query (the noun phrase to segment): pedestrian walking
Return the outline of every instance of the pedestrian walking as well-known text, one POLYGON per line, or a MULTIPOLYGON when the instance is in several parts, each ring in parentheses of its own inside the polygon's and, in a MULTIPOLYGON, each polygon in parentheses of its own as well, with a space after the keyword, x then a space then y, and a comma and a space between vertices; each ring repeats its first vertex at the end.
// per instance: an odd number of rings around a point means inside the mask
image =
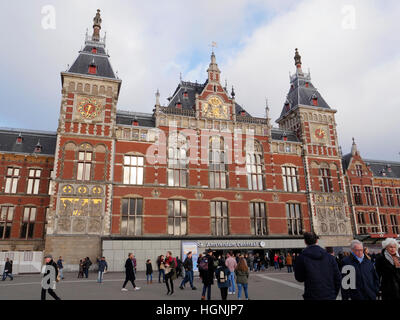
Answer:
POLYGON ((64 261, 61 256, 60 256, 57 262, 58 269, 59 271, 59 275, 62 280, 64 280, 63 271, 63 263, 64 261))
POLYGON ((203 285, 202 295, 201 299, 204 300, 206 299, 206 292, 207 294, 207 300, 211 300, 211 287, 214 283, 214 275, 215 271, 214 262, 213 252, 210 248, 202 258, 199 264, 200 277, 201 277, 203 285))
POLYGON ((97 282, 99 283, 103 283, 103 274, 107 272, 108 269, 108 265, 105 259, 105 257, 101 257, 101 259, 97 259, 98 267, 98 277, 97 282))
POLYGON ((13 261, 8 258, 6 258, 6 260, 3 273, 2 280, 3 281, 5 281, 7 278, 8 276, 10 279, 11 282, 14 279, 12 274, 13 262, 13 261))
POLYGON ((250 271, 253 271, 254 269, 254 255, 252 254, 250 254, 248 260, 248 265, 250 269, 250 271))
POLYGON ((217 281, 218 288, 220 289, 221 294, 221 298, 223 301, 227 300, 228 292, 228 288, 230 288, 230 275, 231 273, 225 263, 226 263, 225 258, 220 258, 218 266, 215 272, 215 274, 217 281))
POLYGON ((177 266, 176 268, 177 278, 182 277, 182 278, 184 277, 182 273, 182 269, 183 263, 181 259, 177 256, 176 258, 177 266))
POLYGON ((254 258, 254 272, 260 271, 259 268, 261 259, 259 255, 259 253, 256 253, 255 257, 254 258))
POLYGON ((341 291, 343 300, 376 300, 379 289, 379 279, 374 266, 372 262, 366 257, 363 251, 363 244, 357 240, 353 240, 350 245, 352 251, 350 256, 343 260, 343 266, 350 266, 354 267, 355 271, 356 281, 356 285, 354 289, 344 289, 342 285, 341 291))
POLYGON ((225 262, 226 267, 228 268, 230 272, 229 277, 230 286, 228 292, 228 294, 234 294, 236 293, 235 286, 235 272, 234 272, 237 265, 236 259, 232 256, 232 253, 228 253, 227 256, 227 258, 225 262))
POLYGON ((133 259, 134 257, 132 253, 130 253, 128 254, 128 258, 126 261, 125 266, 125 270, 126 278, 122 288, 121 291, 129 291, 125 288, 128 282, 131 282, 135 291, 141 290, 140 289, 140 287, 137 287, 135 283, 136 278, 135 273, 135 269, 133 259))
POLYGON ((159 273, 158 280, 160 284, 161 282, 161 275, 163 279, 163 283, 165 283, 165 265, 164 256, 162 255, 160 255, 157 260, 157 264, 159 273))
POLYGON ((165 273, 166 273, 165 277, 165 281, 167 289, 167 295, 173 295, 174 293, 174 283, 173 281, 177 279, 177 275, 176 271, 177 263, 176 259, 172 257, 172 252, 168 251, 166 255, 165 262, 165 268, 166 266, 165 273))
POLYGON ((89 274, 89 270, 91 265, 92 265, 92 263, 89 257, 86 257, 84 260, 84 266, 83 271, 86 278, 88 278, 89 274))
POLYGON ((188 252, 187 256, 184 261, 183 264, 183 265, 185 272, 185 276, 181 283, 180 288, 181 289, 183 290, 187 282, 189 282, 192 289, 192 290, 196 290, 197 288, 194 286, 193 281, 194 278, 193 267, 192 252, 188 252))
POLYGON ((304 234, 304 239, 307 246, 296 260, 295 269, 295 277, 297 281, 304 282, 305 291, 303 296, 305 300, 336 300, 341 286, 341 274, 334 258, 330 255, 324 249, 317 245, 318 239, 317 235, 314 232, 304 234))
POLYGON ((147 284, 152 284, 153 276, 152 278, 153 271, 152 264, 150 259, 149 258, 146 262, 146 272, 147 284))
POLYGON ((234 271, 236 276, 238 288, 238 298, 240 301, 241 297, 242 289, 243 288, 245 295, 246 300, 249 300, 248 291, 248 286, 249 270, 246 262, 243 258, 239 260, 239 262, 234 271))
POLYGON ((288 253, 286 257, 286 264, 288 273, 292 273, 293 271, 293 267, 292 269, 293 263, 292 257, 290 253, 288 253))
POLYGON ((132 261, 134 266, 135 275, 137 271, 137 261, 135 255, 133 255, 132 257, 132 261))
POLYGON ((381 285, 380 289, 382 293, 382 300, 400 300, 400 257, 398 252, 399 248, 399 244, 396 240, 392 238, 387 238, 382 244, 383 249, 381 254, 376 259, 375 265, 380 281, 381 285))
POLYGON ((81 259, 79 263, 78 279, 79 278, 83 278, 84 276, 84 263, 82 259, 81 259))
POLYGON ((46 266, 43 266, 42 270, 43 278, 45 283, 42 283, 41 296, 41 300, 46 300, 46 297, 47 291, 51 297, 56 300, 61 300, 57 295, 55 292, 56 288, 56 282, 58 282, 59 278, 59 274, 57 265, 54 261, 52 256, 47 254, 44 258, 46 266), (51 270, 46 270, 47 266, 51 269, 52 267, 54 272, 51 272, 51 270))
POLYGON ((279 267, 279 257, 277 253, 275 253, 274 256, 274 268, 276 271, 279 267))
POLYGON ((279 265, 279 269, 281 270, 284 266, 285 262, 283 254, 280 254, 278 259, 279 265))

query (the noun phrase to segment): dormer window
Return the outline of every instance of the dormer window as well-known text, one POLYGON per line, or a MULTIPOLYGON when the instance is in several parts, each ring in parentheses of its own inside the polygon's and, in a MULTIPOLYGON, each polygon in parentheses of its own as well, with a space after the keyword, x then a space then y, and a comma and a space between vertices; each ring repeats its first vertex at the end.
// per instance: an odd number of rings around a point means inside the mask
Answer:
POLYGON ((16 142, 18 144, 22 144, 23 140, 23 138, 21 134, 17 137, 16 142))
POLYGON ((97 54, 97 48, 92 48, 92 52, 93 54, 97 54))
POLYGON ((184 99, 185 98, 188 98, 188 93, 186 90, 183 94, 184 99))
POLYGON ((309 88, 309 82, 306 82, 305 85, 306 88, 309 88))
POLYGON ((285 106, 285 110, 287 113, 290 109, 290 105, 289 101, 286 101, 285 106))
POLYGON ((182 104, 179 100, 176 104, 176 108, 181 109, 182 109, 182 104))
POLYGON ((315 93, 312 97, 312 105, 314 106, 318 106, 318 98, 316 94, 315 93))
POLYGON ((136 118, 132 123, 132 125, 137 127, 138 125, 139 127, 139 123, 136 118))
POLYGON ((89 74, 97 74, 97 69, 96 65, 92 64, 89 66, 89 74))
POLYGON ((246 112, 245 111, 241 111, 241 115, 242 117, 246 116, 246 112))
POLYGON ((35 147, 34 153, 41 153, 43 148, 40 144, 39 142, 35 147))

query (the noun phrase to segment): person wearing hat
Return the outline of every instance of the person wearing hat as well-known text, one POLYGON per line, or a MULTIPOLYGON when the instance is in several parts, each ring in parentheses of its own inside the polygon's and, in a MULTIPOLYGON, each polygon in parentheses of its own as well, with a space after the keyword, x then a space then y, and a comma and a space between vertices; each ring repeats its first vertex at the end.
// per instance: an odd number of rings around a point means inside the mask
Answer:
POLYGON ((44 258, 46 266, 43 266, 42 270, 43 276, 41 295, 41 300, 46 300, 46 291, 56 300, 62 300, 56 295, 55 291, 56 287, 56 282, 60 281, 59 280, 58 275, 59 274, 58 269, 56 262, 54 262, 53 257, 50 255, 46 255, 44 258), (51 267, 54 268, 54 274, 49 270, 51 267), (47 285, 46 287, 43 285, 47 285))
POLYGON ((396 240, 392 238, 387 238, 382 244, 383 249, 381 254, 376 260, 375 267, 381 282, 382 300, 400 300, 400 257, 398 252, 399 248, 399 244, 396 240))

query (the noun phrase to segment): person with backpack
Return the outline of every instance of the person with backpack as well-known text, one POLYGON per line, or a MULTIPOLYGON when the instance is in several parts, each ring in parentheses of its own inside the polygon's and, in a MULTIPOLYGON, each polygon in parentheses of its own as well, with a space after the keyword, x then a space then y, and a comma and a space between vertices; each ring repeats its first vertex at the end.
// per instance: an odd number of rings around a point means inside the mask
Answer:
POLYGON ((224 258, 220 258, 218 268, 216 269, 215 274, 217 280, 218 288, 219 288, 221 293, 221 297, 223 301, 227 300, 228 290, 229 287, 230 289, 230 274, 231 274, 230 270, 226 267, 225 262, 226 262, 224 258))
POLYGON ((153 271, 152 264, 150 259, 149 258, 146 262, 146 272, 147 284, 152 284, 152 277, 153 271))
POLYGON ((241 298, 242 287, 243 287, 246 299, 247 300, 249 300, 248 293, 248 286, 249 270, 246 262, 244 258, 241 258, 235 270, 236 279, 238 287, 238 300, 242 299, 241 298))
POLYGON ((229 294, 234 294, 236 293, 235 288, 235 274, 234 272, 237 265, 236 259, 233 257, 232 252, 231 252, 227 254, 227 258, 225 262, 226 267, 228 268, 230 272, 229 279, 230 285, 229 290, 229 294))
POLYGON ((172 257, 172 255, 171 251, 168 251, 165 260, 166 273, 165 277, 165 281, 167 289, 167 295, 173 295, 174 293, 174 285, 173 281, 177 279, 176 271, 177 263, 176 259, 172 257))
POLYGON ((201 277, 203 284, 202 296, 201 300, 206 300, 205 296, 207 292, 207 300, 211 300, 211 287, 214 283, 214 272, 215 272, 213 252, 210 248, 206 253, 206 254, 201 260, 199 266, 200 277, 201 277))
POLYGON ((183 290, 186 283, 189 282, 192 289, 192 290, 196 290, 197 289, 193 284, 193 277, 194 279, 193 269, 192 252, 188 252, 186 259, 184 261, 183 266, 185 270, 185 276, 181 283, 180 288, 182 290, 183 290))

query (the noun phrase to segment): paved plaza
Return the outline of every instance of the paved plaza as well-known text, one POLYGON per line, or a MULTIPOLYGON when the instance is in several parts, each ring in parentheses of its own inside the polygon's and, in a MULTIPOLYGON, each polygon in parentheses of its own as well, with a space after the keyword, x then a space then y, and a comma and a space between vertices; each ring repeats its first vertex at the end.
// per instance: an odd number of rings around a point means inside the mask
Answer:
MULTIPOLYGON (((138 272, 137 277, 136 285, 142 289, 139 291, 133 291, 130 282, 127 286, 128 292, 121 292, 121 288, 126 275, 122 273, 107 273, 104 277, 104 283, 100 284, 96 281, 97 273, 91 272, 88 279, 78 279, 76 273, 65 273, 65 280, 58 283, 56 292, 62 300, 171 300, 200 300, 202 285, 199 278, 195 276, 195 285, 198 290, 191 290, 188 282, 185 290, 178 289, 182 278, 174 281, 175 293, 172 297, 166 295, 167 290, 165 284, 158 284, 158 272, 154 274, 153 284, 147 284, 144 272, 138 272)), ((271 268, 264 272, 251 273, 249 280, 249 298, 252 300, 302 300, 303 289, 303 285, 295 280, 293 273, 288 274, 285 269, 273 271, 271 268)), ((0 300, 39 300, 41 288, 41 275, 37 274, 33 275, 17 275, 12 282, 8 278, 5 282, 0 281, 0 300)), ((212 287, 212 300, 221 300, 220 291, 217 286, 216 281, 212 287)), ((237 295, 228 295, 228 300, 237 301, 237 295)), ((242 299, 244 299, 244 293, 242 293, 242 299)))

